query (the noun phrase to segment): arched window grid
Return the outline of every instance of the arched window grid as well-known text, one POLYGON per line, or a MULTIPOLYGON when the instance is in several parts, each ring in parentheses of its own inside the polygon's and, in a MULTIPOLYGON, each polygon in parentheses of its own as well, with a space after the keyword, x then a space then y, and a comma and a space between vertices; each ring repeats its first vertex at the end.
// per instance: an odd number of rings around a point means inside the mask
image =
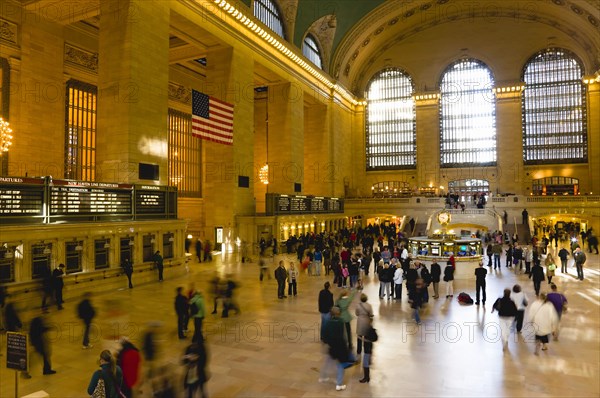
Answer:
POLYGON ((302 49, 303 55, 309 59, 314 65, 321 69, 322 69, 322 61, 321 52, 318 45, 316 40, 313 35, 307 34, 304 40, 302 49))
POLYGON ((523 157, 525 164, 584 163, 588 161, 587 140, 587 120, 586 87, 582 80, 583 70, 581 63, 575 55, 563 49, 548 49, 534 55, 525 65, 522 78, 525 84, 522 96, 523 157))
POLYGON ((442 167, 488 166, 496 164, 496 105, 493 91, 494 81, 491 71, 485 64, 480 61, 472 59, 465 59, 456 62, 449 66, 442 76, 440 87, 440 155, 442 167))
POLYGON ((366 131, 366 170, 377 170, 412 169, 416 167, 416 109, 413 97, 414 91, 413 81, 407 73, 397 68, 388 68, 380 72, 372 78, 367 88, 366 131))
POLYGON ((254 4, 253 11, 255 16, 275 33, 279 36, 285 39, 284 27, 281 13, 278 8, 276 4, 271 0, 254 0, 254 4))

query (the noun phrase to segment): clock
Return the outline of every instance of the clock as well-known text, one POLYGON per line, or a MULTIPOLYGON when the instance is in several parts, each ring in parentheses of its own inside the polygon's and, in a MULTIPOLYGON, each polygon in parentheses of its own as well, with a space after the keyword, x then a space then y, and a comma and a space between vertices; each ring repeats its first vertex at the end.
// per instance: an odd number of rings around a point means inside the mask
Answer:
POLYGON ((450 222, 451 218, 451 214, 445 211, 441 211, 443 212, 438 213, 437 218, 438 222, 442 225, 446 225, 450 222))

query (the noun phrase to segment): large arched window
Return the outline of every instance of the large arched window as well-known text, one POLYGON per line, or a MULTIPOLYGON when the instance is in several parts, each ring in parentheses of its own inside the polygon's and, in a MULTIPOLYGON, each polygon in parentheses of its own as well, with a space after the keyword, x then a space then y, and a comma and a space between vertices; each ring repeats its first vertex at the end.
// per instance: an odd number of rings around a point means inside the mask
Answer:
POLYGON ((319 68, 322 69, 322 62, 321 53, 318 45, 316 40, 313 35, 307 34, 303 42, 302 51, 304 56, 306 57, 314 64, 319 68))
POLYGON ((578 162, 587 162, 586 99, 585 91, 586 87, 582 81, 583 68, 575 56, 562 49, 549 49, 534 55, 525 65, 523 75, 525 86, 522 97, 523 158, 526 164, 578 162))
POLYGON ((366 153, 366 170, 416 168, 416 146, 415 103, 413 98, 414 88, 412 80, 408 74, 400 69, 392 68, 381 71, 372 78, 367 88, 366 153))
POLYGON ((281 13, 273 0, 254 0, 254 16, 258 18, 262 22, 270 28, 274 32, 281 37, 285 38, 284 28, 281 13))
POLYGON ((440 87, 440 151, 442 167, 482 166, 496 164, 496 136, 495 97, 493 93, 494 80, 490 69, 480 61, 472 59, 464 59, 451 64, 446 70, 442 76, 440 87))

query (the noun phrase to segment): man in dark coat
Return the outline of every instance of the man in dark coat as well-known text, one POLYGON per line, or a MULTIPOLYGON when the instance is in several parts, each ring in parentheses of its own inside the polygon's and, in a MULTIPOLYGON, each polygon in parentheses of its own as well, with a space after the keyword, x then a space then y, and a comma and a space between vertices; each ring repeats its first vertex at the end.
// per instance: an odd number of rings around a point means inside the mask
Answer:
POLYGON ((50 359, 50 349, 48 340, 45 335, 49 329, 46 324, 43 316, 39 316, 32 319, 30 326, 30 331, 29 335, 31 344, 35 351, 41 355, 43 360, 43 375, 49 375, 54 374, 57 372, 51 368, 50 359))
POLYGON ((278 286, 278 298, 280 299, 288 297, 284 295, 285 287, 285 282, 287 278, 287 272, 284 266, 284 264, 283 260, 279 262, 279 266, 277 268, 274 273, 275 279, 277 280, 278 286))
POLYGON ((62 292, 64 285, 63 277, 64 275, 64 271, 65 265, 61 263, 58 267, 53 270, 52 275, 52 282, 55 299, 57 307, 59 310, 63 309, 62 302, 63 304, 63 298, 62 292))
POLYGON ((130 261, 126 256, 122 265, 124 272, 128 279, 128 284, 130 289, 133 288, 132 282, 133 266, 130 261))
POLYGON ((320 337, 323 341, 323 336, 325 324, 330 318, 330 311, 334 304, 333 294, 329 290, 331 286, 329 282, 325 282, 324 287, 319 293, 318 302, 318 308, 321 315, 321 320, 320 337))
POLYGON ((83 298, 83 300, 79 303, 77 311, 78 311, 78 316, 84 323, 83 344, 83 348, 86 349, 92 348, 92 346, 89 342, 89 334, 90 328, 92 321, 95 316, 96 312, 91 304, 91 292, 85 292, 83 298))
POLYGON ((152 259, 158 271, 158 277, 160 282, 164 281, 163 280, 163 271, 164 267, 163 262, 163 258, 160 253, 161 252, 157 250, 154 254, 152 259))
POLYGON ((186 296, 182 292, 184 287, 178 287, 174 305, 177 316, 177 323, 178 335, 179 339, 185 339, 185 332, 189 307, 188 300, 186 296))

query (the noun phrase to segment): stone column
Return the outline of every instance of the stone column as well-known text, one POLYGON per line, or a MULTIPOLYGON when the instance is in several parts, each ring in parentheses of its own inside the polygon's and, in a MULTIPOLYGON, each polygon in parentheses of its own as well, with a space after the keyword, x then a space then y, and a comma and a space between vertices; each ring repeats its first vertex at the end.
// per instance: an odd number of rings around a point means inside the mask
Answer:
POLYGON ((588 86, 588 156, 589 184, 585 187, 581 187, 587 192, 591 192, 596 195, 600 194, 600 179, 598 176, 598 170, 600 170, 600 121, 598 116, 600 113, 600 83, 597 82, 588 86))
MULTIPOLYGON (((234 132, 233 145, 226 145, 208 141, 203 144, 203 158, 204 170, 203 195, 206 205, 205 212, 206 216, 205 235, 214 246, 214 227, 221 226, 225 229, 235 227, 235 215, 254 215, 254 190, 252 184, 257 182, 253 180, 254 142, 254 73, 253 64, 248 62, 252 55, 238 48, 227 48, 212 51, 207 54, 207 73, 205 85, 198 90, 208 95, 234 105, 234 132), (238 179, 240 175, 251 177, 250 188, 238 188, 238 179)), ((233 233, 233 240, 238 235, 233 233)))
POLYGON ((100 2, 98 126, 97 149, 97 180, 109 182, 139 182, 139 162, 159 165, 159 184, 167 185, 168 165, 167 153, 168 139, 168 98, 167 94, 169 65, 169 23, 170 9, 169 2, 157 0, 112 0, 100 2))
POLYGON ((304 125, 304 94, 297 85, 288 82, 281 84, 269 86, 268 99, 269 110, 268 117, 268 159, 270 175, 269 193, 294 194, 294 183, 302 184, 302 193, 308 193, 304 186, 304 148, 305 144, 304 125))
POLYGON ((417 161, 416 180, 407 176, 405 180, 413 189, 426 186, 431 182, 436 186, 447 185, 447 180, 441 178, 440 165, 440 140, 439 117, 439 106, 437 98, 421 100, 416 102, 416 119, 417 153, 417 161))
POLYGON ((333 196, 333 188, 332 184, 336 177, 335 166, 332 160, 333 135, 330 126, 330 113, 328 107, 320 103, 317 103, 305 108, 304 121, 304 183, 303 192, 311 195, 324 196, 333 196))
POLYGON ((523 178, 523 154, 521 114, 521 92, 515 92, 508 94, 499 94, 497 98, 496 109, 497 163, 497 172, 495 176, 490 174, 487 179, 490 181, 490 188, 495 194, 496 190, 495 187, 504 187, 505 192, 509 192, 521 195, 528 194, 527 183, 523 178))

